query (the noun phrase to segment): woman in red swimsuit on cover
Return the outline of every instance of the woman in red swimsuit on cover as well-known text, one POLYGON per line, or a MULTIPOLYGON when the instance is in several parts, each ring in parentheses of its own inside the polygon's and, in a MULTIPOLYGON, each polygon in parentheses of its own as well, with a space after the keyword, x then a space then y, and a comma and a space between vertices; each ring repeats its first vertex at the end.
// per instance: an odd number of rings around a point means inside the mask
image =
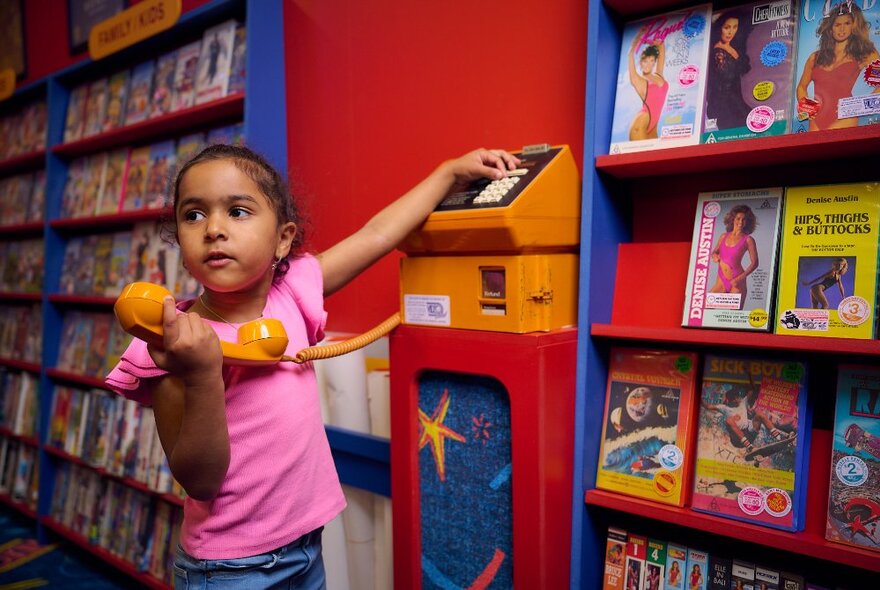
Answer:
POLYGON ((818 28, 819 47, 807 60, 797 87, 798 102, 808 98, 807 89, 812 81, 814 98, 819 103, 818 112, 810 117, 810 131, 835 128, 853 127, 858 125, 858 117, 838 119, 838 100, 852 95, 852 89, 861 71, 869 64, 880 57, 869 36, 869 27, 860 8, 853 2, 843 2, 831 9, 829 15, 823 19, 818 28))
POLYGON ((641 53, 639 59, 639 72, 636 68, 635 61, 635 53, 640 45, 646 29, 642 28, 634 37, 628 56, 628 67, 631 84, 644 104, 631 123, 629 139, 634 140, 653 139, 657 138, 657 127, 669 88, 667 81, 663 77, 664 58, 665 52, 662 40, 655 39, 641 53))
POLYGON ((740 308, 741 310, 747 295, 747 278, 758 266, 759 262, 756 244, 751 235, 757 226, 757 218, 749 206, 742 204, 733 207, 725 216, 723 220, 727 231, 721 235, 715 247, 712 251, 712 260, 718 264, 718 274, 716 282, 709 292, 716 293, 741 293, 740 308), (742 262, 746 251, 749 255, 749 266, 744 268, 742 262))

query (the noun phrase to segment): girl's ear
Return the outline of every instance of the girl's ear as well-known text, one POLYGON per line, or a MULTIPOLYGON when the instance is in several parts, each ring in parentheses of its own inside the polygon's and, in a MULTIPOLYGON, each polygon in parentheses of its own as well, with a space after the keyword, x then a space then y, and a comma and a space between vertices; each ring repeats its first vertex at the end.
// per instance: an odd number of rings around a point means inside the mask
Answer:
POLYGON ((287 222, 279 228, 279 242, 276 248, 276 258, 284 258, 288 256, 293 241, 296 235, 298 229, 295 223, 291 222, 287 222))

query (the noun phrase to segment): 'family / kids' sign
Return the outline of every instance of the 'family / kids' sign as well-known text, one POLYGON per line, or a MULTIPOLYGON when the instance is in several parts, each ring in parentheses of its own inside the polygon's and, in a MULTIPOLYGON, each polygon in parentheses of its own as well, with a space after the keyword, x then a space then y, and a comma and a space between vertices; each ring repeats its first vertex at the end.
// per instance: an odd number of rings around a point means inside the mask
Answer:
POLYGON ((181 0, 145 0, 95 25, 90 32, 88 43, 90 56, 94 60, 100 59, 152 36, 173 26, 181 16, 181 0))

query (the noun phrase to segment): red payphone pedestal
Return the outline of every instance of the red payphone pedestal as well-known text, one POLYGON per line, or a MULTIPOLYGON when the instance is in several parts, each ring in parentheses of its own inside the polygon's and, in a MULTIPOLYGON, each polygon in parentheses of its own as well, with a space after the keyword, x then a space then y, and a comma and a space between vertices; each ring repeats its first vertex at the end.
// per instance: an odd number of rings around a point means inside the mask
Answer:
POLYGON ((391 337, 391 459, 395 587, 404 589, 512 587, 526 589, 569 587, 575 376, 577 329, 564 329, 541 333, 517 334, 410 326, 400 326, 391 337))

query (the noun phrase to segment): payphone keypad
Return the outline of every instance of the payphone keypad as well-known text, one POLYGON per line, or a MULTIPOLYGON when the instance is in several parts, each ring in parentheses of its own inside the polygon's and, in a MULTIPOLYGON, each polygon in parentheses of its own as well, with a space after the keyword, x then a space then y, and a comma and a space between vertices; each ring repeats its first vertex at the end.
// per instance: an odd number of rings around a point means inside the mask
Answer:
POLYGON ((544 152, 527 154, 515 153, 521 160, 519 168, 507 171, 507 176, 501 179, 492 181, 482 179, 475 181, 464 190, 448 195, 437 207, 436 212, 507 207, 512 204, 525 189, 555 157, 560 152, 560 148, 551 148, 544 152))
POLYGON ((501 201, 514 185, 520 181, 519 176, 510 176, 490 182, 473 200, 474 204, 489 203, 495 203, 501 201))

